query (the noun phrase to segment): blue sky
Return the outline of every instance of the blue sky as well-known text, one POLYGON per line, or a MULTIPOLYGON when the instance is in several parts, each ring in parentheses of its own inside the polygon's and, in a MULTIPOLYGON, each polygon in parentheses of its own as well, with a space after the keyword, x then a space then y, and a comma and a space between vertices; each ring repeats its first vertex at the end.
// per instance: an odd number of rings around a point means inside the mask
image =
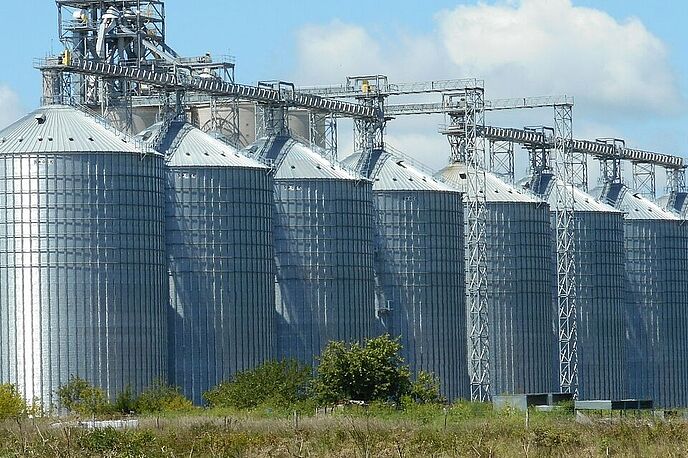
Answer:
MULTIPOLYGON (((289 79, 303 84, 340 82, 347 74, 382 72, 397 81, 475 76, 485 78, 488 97, 565 94, 576 97, 575 132, 578 137, 621 136, 634 146, 682 155, 688 151, 688 41, 684 27, 688 12, 688 1, 649 1, 533 0, 487 1, 379 1, 363 3, 306 0, 297 2, 193 1, 167 0, 168 42, 182 54, 229 53, 237 57, 237 79, 248 83, 263 79, 289 79)), ((0 13, 5 19, 1 33, 0 100, 0 125, 39 104, 41 75, 32 67, 33 58, 61 48, 56 38, 56 9, 53 0, 26 0, 22 2, 0 2, 0 13)), ((439 118, 395 121, 389 128, 390 142, 433 165, 444 157, 444 141, 435 131, 439 118)), ((549 122, 550 112, 499 116, 493 123, 520 125, 549 122)))

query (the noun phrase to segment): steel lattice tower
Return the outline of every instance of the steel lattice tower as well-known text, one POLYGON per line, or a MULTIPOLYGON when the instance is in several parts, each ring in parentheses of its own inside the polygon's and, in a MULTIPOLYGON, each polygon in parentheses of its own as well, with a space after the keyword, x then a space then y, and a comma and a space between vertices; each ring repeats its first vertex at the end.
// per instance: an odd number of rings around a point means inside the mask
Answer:
POLYGON ((558 329, 559 335, 559 381, 561 392, 577 394, 578 377, 577 372, 577 330, 575 244, 574 238, 575 224, 575 207, 574 189, 579 180, 586 175, 584 167, 572 151, 572 105, 559 105, 554 108, 555 119, 554 172, 566 185, 556 187, 557 206, 555 210, 556 242, 557 288, 558 329))
POLYGON ((486 229, 487 211, 486 207, 485 140, 479 133, 484 127, 484 88, 475 86, 448 96, 444 106, 458 106, 462 109, 449 113, 451 130, 458 128, 459 134, 448 134, 451 150, 451 159, 456 162, 463 162, 467 163, 466 251, 467 255, 466 270, 466 285, 468 320, 468 335, 469 373, 471 389, 471 400, 484 402, 490 400, 489 333, 489 320, 487 294, 487 260, 486 229))

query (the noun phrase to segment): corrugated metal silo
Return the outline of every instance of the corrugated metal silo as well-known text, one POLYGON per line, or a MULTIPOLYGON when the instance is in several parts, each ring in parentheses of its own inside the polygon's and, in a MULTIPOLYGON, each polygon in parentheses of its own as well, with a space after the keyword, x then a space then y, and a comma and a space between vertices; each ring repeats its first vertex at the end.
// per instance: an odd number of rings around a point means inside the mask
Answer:
MULTIPOLYGON (((373 179, 373 193, 376 216, 376 291, 378 315, 384 331, 393 336, 400 336, 403 347, 402 354, 412 371, 430 371, 438 377, 443 394, 449 399, 470 396, 465 335, 466 321, 463 208, 462 194, 424 174, 412 166, 386 152, 374 151, 364 175, 373 179)), ((355 154, 342 161, 344 166, 354 170, 361 154, 355 154)))
MULTIPOLYGON (((546 203, 506 184, 490 173, 486 173, 487 230, 487 275, 489 326, 491 386, 492 394, 549 392, 555 388, 553 361, 552 355, 556 353, 554 319, 552 307, 552 290, 554 283, 551 266, 551 237, 549 208, 546 203)), ((467 166, 455 161, 436 174, 440 180, 464 192, 467 186, 467 166)))
POLYGON ((688 306, 688 227, 683 220, 620 184, 610 184, 601 189, 601 200, 625 212, 625 238, 628 312, 627 317, 627 351, 629 393, 632 397, 653 399, 656 406, 665 408, 688 407, 688 306))
POLYGON ((274 183, 275 209, 274 217, 275 257, 277 265, 276 308, 279 316, 277 326, 277 355, 282 358, 295 358, 310 364, 330 340, 358 341, 370 336, 374 317, 373 236, 372 184, 367 180, 357 178, 337 165, 333 165, 304 145, 288 137, 278 136, 262 139, 243 150, 250 156, 275 167, 274 183))
MULTIPOLYGON (((269 168, 240 154, 234 149, 186 123, 172 122, 158 149, 166 155, 167 174, 166 236, 170 291, 169 340, 170 345, 169 366, 171 383, 178 385, 196 403, 201 403, 205 391, 238 372, 252 368, 273 357, 274 307, 274 261, 272 232, 273 184, 269 168)), ((159 124, 142 134, 154 138, 160 128, 159 124)))
MULTIPOLYGON (((605 204, 598 202, 591 196, 578 189, 574 189, 575 227, 575 251, 577 324, 578 388, 579 399, 625 399, 624 370, 624 359, 625 323, 623 317, 625 310, 624 294, 625 264, 623 213, 605 204)), ((549 203, 552 214, 552 232, 555 243, 554 211, 557 205, 555 186, 563 187, 563 181, 554 179, 553 174, 544 172, 526 180, 523 186, 549 203)), ((554 314, 556 312, 556 284, 553 293, 554 314)), ((556 242, 551 249, 556 260, 556 242)))
POLYGON ((164 163, 161 155, 150 153, 144 155, 126 138, 107 129, 90 117, 71 107, 49 106, 34 111, 0 133, 0 324, 0 382, 16 383, 27 400, 37 398, 48 408, 55 400, 55 390, 68 381, 71 375, 79 376, 102 388, 112 397, 129 385, 138 392, 165 374, 166 348, 165 304, 167 300, 164 242, 164 163))

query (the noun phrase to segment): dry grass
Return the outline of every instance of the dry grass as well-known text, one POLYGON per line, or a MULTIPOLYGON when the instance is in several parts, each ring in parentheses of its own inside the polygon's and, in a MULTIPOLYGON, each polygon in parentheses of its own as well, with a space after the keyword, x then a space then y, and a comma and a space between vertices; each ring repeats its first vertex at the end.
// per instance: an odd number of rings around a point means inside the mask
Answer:
POLYGON ((445 414, 440 408, 417 412, 369 411, 355 410, 324 416, 297 418, 267 418, 265 413, 234 413, 230 415, 211 413, 159 418, 142 418, 138 429, 116 431, 111 429, 91 431, 73 427, 51 427, 51 421, 45 419, 0 423, 0 456, 109 457, 122 456, 139 457, 320 457, 460 457, 519 456, 523 457, 548 456, 594 457, 601 456, 688 456, 688 424, 682 419, 657 421, 650 417, 638 419, 618 419, 586 425, 576 423, 572 416, 536 414, 531 416, 528 429, 521 415, 499 415, 487 410, 472 415, 452 409, 445 414))

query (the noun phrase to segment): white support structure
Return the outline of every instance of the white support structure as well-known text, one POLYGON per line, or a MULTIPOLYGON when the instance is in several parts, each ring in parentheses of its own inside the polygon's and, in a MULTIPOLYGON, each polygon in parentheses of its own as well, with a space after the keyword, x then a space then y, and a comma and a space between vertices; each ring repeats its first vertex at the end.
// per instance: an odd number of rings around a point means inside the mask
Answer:
POLYGON ((557 203, 555 211, 557 280, 557 296, 559 347, 559 380, 561 392, 572 393, 577 397, 578 381, 577 366, 578 362, 577 347, 576 271, 575 258, 575 199, 574 188, 581 176, 580 163, 572 149, 572 105, 555 106, 555 141, 552 160, 555 174, 564 182, 564 186, 556 186, 557 203))
POLYGON ((498 140, 493 139, 488 141, 489 161, 489 170, 503 181, 510 184, 514 184, 514 143, 510 141, 498 140))
POLYGON ((675 168, 665 168, 666 176, 666 193, 670 194, 674 193, 683 192, 687 191, 686 190, 685 173, 685 167, 679 167, 675 168))
POLYGON ((467 175, 466 248, 467 252, 466 273, 466 280, 469 371, 472 401, 486 402, 490 400, 490 359, 487 266, 486 226, 487 214, 486 201, 485 140, 479 133, 484 127, 484 91, 482 87, 472 87, 446 96, 447 102, 461 101, 461 108, 449 113, 450 125, 446 133, 451 146, 452 161, 467 163, 467 175))
POLYGON ((311 146, 321 148, 325 152, 325 156, 332 162, 337 161, 338 157, 337 118, 335 114, 327 112, 322 112, 313 110, 309 112, 309 141, 311 146))
POLYGON ((634 191, 651 200, 656 199, 656 182, 655 165, 651 163, 637 162, 632 162, 633 186, 634 191))

